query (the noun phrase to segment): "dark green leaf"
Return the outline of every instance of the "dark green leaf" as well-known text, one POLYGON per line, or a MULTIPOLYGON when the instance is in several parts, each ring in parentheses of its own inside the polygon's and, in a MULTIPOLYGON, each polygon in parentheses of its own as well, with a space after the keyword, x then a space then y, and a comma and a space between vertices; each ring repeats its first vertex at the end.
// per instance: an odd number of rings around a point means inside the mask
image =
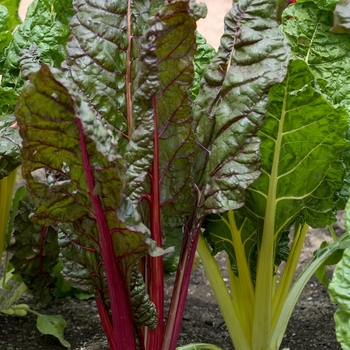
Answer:
POLYGON ((130 292, 132 301, 132 305, 135 323, 136 327, 148 326, 152 329, 156 328, 158 320, 157 317, 157 312, 154 304, 150 300, 148 295, 146 292, 145 286, 142 274, 137 270, 137 266, 133 270, 131 278, 130 292))
POLYGON ((188 89, 191 87, 194 75, 193 61, 195 52, 195 29, 196 25, 194 19, 188 12, 186 2, 177 2, 164 7, 157 15, 155 25, 157 29, 156 52, 160 83, 159 91, 156 96, 156 134, 158 138, 158 143, 154 150, 154 157, 159 159, 159 184, 161 213, 163 224, 169 226, 182 226, 187 216, 193 211, 195 204, 193 181, 191 169, 193 162, 194 136, 192 130, 191 110, 188 89))
POLYGON ((13 253, 11 262, 15 269, 14 273, 20 275, 28 288, 33 292, 35 296, 40 298, 43 302, 50 302, 55 296, 55 286, 56 278, 52 272, 53 268, 58 262, 59 247, 57 241, 57 231, 51 227, 45 227, 34 223, 30 220, 30 216, 33 210, 32 204, 26 196, 20 202, 15 218, 14 229, 14 233, 15 243, 7 249, 13 253))
POLYGON ((139 61, 141 38, 148 28, 147 22, 150 16, 155 13, 165 2, 160 0, 152 1, 128 1, 124 0, 111 2, 103 1, 91 3, 83 0, 75 4, 76 13, 70 24, 72 36, 67 48, 67 58, 63 66, 69 76, 89 98, 89 102, 94 109, 96 114, 101 117, 119 140, 120 153, 124 154, 125 148, 134 130, 132 111, 133 107, 131 94, 137 90, 133 86, 134 79, 139 71, 139 61), (82 6, 85 11, 78 11, 82 6), (128 26, 129 21, 132 25, 128 26))

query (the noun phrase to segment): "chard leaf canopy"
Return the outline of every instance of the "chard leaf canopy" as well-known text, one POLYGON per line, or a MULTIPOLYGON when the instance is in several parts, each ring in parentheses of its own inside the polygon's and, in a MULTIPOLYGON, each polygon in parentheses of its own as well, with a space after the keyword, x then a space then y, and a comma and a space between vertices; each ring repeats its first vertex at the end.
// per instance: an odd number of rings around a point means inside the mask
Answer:
MULTIPOLYGON (((270 97, 266 121, 260 131, 262 164, 261 175, 247 190, 245 206, 238 210, 236 218, 239 233, 246 250, 247 260, 254 256, 254 245, 259 243, 269 221, 269 233, 274 235, 274 240, 277 245, 285 232, 296 219, 300 220, 314 227, 326 227, 334 222, 334 200, 336 191, 341 188, 344 169, 340 159, 341 154, 348 148, 348 143, 344 139, 348 127, 346 111, 340 107, 336 109, 318 92, 312 86, 315 78, 304 61, 296 60, 291 63, 284 82, 271 88, 270 97)), ((216 230, 214 234, 210 233, 210 239, 214 244, 215 249, 223 249, 228 250, 231 260, 234 255, 233 242, 216 230)))
POLYGON ((198 187, 203 189, 201 206, 206 213, 219 212, 240 207, 244 202, 244 191, 259 175, 259 140, 257 136, 257 132, 264 122, 268 99, 268 92, 271 86, 282 81, 285 74, 289 56, 288 44, 279 29, 278 22, 272 18, 276 11, 276 3, 267 1, 259 2, 245 0, 235 4, 231 11, 225 16, 225 30, 217 55, 207 67, 204 74, 201 91, 196 99, 194 108, 195 132, 199 146, 195 171, 198 187))
POLYGON ((243 303, 235 306, 235 311, 245 316, 250 324, 248 328, 248 339, 254 348, 266 348, 280 344, 280 336, 287 325, 291 302, 295 303, 296 292, 287 291, 293 277, 283 274, 283 283, 276 288, 276 265, 288 257, 287 266, 291 267, 288 244, 288 232, 291 225, 295 225, 292 260, 298 256, 294 242, 302 242, 307 227, 326 227, 335 221, 336 193, 341 189, 344 171, 341 156, 349 147, 349 143, 344 139, 348 129, 347 112, 343 107, 335 108, 315 87, 315 78, 305 61, 300 59, 290 62, 287 75, 283 82, 272 87, 269 93, 269 101, 265 123, 258 133, 261 140, 261 176, 246 190, 246 204, 234 213, 228 212, 227 228, 222 234, 219 230, 207 231, 208 241, 214 246, 214 252, 222 248, 228 252, 235 275, 230 283, 233 293, 247 293, 243 303))

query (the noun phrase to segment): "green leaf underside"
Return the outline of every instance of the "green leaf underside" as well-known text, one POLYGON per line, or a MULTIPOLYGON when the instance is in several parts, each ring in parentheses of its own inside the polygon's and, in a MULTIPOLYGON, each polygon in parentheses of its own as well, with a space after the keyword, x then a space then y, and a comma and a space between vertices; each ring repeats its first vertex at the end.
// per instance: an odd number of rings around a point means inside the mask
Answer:
POLYGON ((268 92, 271 86, 283 80, 288 62, 289 49, 285 39, 279 30, 277 22, 270 17, 275 13, 276 6, 275 2, 258 2, 245 0, 235 5, 225 18, 226 27, 217 56, 208 66, 205 72, 202 89, 196 100, 194 114, 196 121, 196 136, 201 147, 198 147, 198 159, 195 171, 201 189, 204 184, 204 190, 203 207, 206 212, 220 212, 239 207, 243 205, 244 190, 259 176, 259 140, 256 134, 263 124, 268 100, 268 92))
POLYGON ((72 36, 67 48, 67 58, 63 65, 66 72, 88 98, 96 113, 104 119, 105 123, 119 139, 120 154, 124 154, 127 143, 134 129, 132 114, 131 92, 134 91, 133 82, 139 70, 140 43, 142 34, 148 29, 147 21, 150 15, 155 13, 164 2, 160 0, 150 2, 146 1, 129 1, 125 0, 112 2, 106 1, 95 2, 92 4, 84 0, 78 0, 73 3, 77 12, 70 24, 72 36), (84 11, 77 11, 83 6, 84 11))
POLYGON ((267 118, 265 123, 259 134, 262 141, 261 149, 262 157, 262 173, 258 180, 247 190, 246 214, 257 224, 259 230, 263 225, 263 219, 269 214, 265 212, 268 200, 274 202, 275 216, 274 233, 279 236, 298 216, 302 216, 304 221, 312 227, 326 227, 334 222, 334 201, 335 192, 341 188, 344 169, 339 157, 348 147, 344 138, 348 127, 347 122, 347 113, 341 108, 336 109, 328 102, 312 86, 314 77, 303 60, 297 60, 291 63, 285 82, 271 89, 267 118), (276 194, 272 198, 268 196, 270 186, 276 187, 274 191, 270 192, 276 194))
POLYGON ((340 105, 344 106, 350 113, 350 86, 349 82, 350 62, 350 36, 346 34, 335 34, 330 31, 333 25, 333 11, 328 11, 320 10, 314 3, 310 3, 296 4, 287 8, 283 15, 283 31, 289 39, 293 53, 296 57, 304 59, 317 79, 318 86, 324 94, 328 96, 335 106, 340 105))
POLYGON ((14 273, 22 276, 23 281, 32 292, 44 302, 50 302, 55 296, 55 285, 56 279, 52 272, 52 270, 58 261, 59 249, 57 241, 57 232, 54 228, 41 226, 30 221, 30 215, 33 209, 28 197, 24 197, 20 202, 15 218, 14 231, 15 243, 11 246, 9 250, 14 253, 11 259, 12 264, 15 269, 14 273))
MULTIPOLYGON (((16 112, 23 140, 22 159, 22 173, 27 182, 27 189, 37 208, 32 220, 43 225, 50 225, 60 223, 59 243, 61 247, 61 256, 65 266, 63 273, 73 285, 90 291, 97 290, 100 298, 105 299, 103 266, 101 264, 101 250, 97 222, 105 222, 113 239, 115 256, 120 262, 120 267, 126 279, 135 261, 147 251, 144 232, 138 232, 126 228, 115 213, 120 204, 120 196, 123 184, 121 173, 122 165, 113 151, 109 136, 98 121, 94 119, 94 114, 71 87, 71 83, 60 76, 58 71, 43 64, 40 71, 30 76, 30 80, 22 90, 16 112), (99 148, 110 154, 109 160, 98 152, 99 148), (81 125, 94 141, 83 134, 81 125)), ((127 208, 119 215, 130 215, 127 208)))

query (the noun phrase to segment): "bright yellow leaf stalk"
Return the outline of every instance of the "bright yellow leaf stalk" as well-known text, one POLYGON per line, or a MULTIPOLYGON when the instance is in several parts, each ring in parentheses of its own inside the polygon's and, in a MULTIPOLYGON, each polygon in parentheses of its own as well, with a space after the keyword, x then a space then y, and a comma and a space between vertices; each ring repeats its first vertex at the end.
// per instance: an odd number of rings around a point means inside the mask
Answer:
POLYGON ((17 171, 15 169, 9 176, 5 177, 0 180, 0 256, 1 258, 4 249, 7 226, 10 210, 13 196, 15 181, 16 183, 16 175, 17 171))
MULTIPOLYGON (((268 250, 270 255, 267 264, 259 262, 268 272, 258 267, 256 280, 260 280, 260 285, 254 284, 241 236, 241 231, 236 224, 233 211, 229 211, 227 217, 220 217, 230 230, 232 242, 235 248, 235 252, 238 276, 233 273, 230 264, 228 268, 230 280, 229 289, 225 284, 217 263, 205 239, 200 236, 197 248, 205 270, 236 350, 278 350, 292 310, 304 285, 310 277, 310 272, 298 282, 298 288, 291 288, 294 275, 309 225, 299 225, 296 229, 292 243, 291 250, 279 283, 277 283, 277 273, 276 268, 273 264, 274 258, 274 242, 271 243, 272 251, 268 250)), ((320 263, 315 261, 309 266, 313 272, 320 263)))

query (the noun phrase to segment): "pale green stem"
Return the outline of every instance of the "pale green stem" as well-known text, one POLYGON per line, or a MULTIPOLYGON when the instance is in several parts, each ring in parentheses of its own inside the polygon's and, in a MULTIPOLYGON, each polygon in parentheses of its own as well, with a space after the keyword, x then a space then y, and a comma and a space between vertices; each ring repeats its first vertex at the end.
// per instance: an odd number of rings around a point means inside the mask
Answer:
POLYGON ((330 226, 328 229, 332 237, 334 242, 338 241, 338 238, 333 227, 334 226, 330 226))
MULTIPOLYGON (((277 202, 277 187, 279 178, 278 169, 283 136, 283 127, 286 111, 287 92, 285 88, 285 93, 277 135, 275 144, 273 161, 269 181, 262 238, 258 253, 258 260, 256 281, 255 296, 254 319, 252 337, 252 350, 270 349, 270 342, 272 334, 271 326, 272 314, 272 301, 276 286, 273 282, 275 281, 274 274, 275 246, 275 222, 277 202)), ((287 81, 286 86, 289 86, 287 81)))
POLYGON ((242 326, 239 321, 239 318, 233 305, 232 300, 221 274, 215 259, 210 253, 210 249, 202 235, 200 235, 197 248, 199 254, 208 279, 227 327, 234 346, 236 350, 251 350, 251 348, 243 330, 242 326))
POLYGON ((278 320, 276 324, 276 328, 274 330, 271 342, 277 345, 281 344, 287 326, 293 310, 305 285, 316 271, 336 250, 341 249, 348 247, 350 243, 344 244, 348 238, 344 235, 344 240, 340 239, 327 248, 328 249, 321 254, 317 254, 297 279, 289 291, 284 303, 278 320))
POLYGON ((13 196, 14 187, 16 180, 16 175, 17 171, 15 170, 8 176, 0 180, 0 266, 1 264, 1 259, 3 251, 5 247, 5 241, 7 225, 13 196))
MULTIPOLYGON (((237 290, 233 296, 233 302, 236 306, 236 310, 239 310, 239 315, 244 329, 246 333, 247 339, 251 339, 251 333, 253 321, 254 299, 254 288, 250 270, 246 257, 244 246, 241 237, 241 231, 237 229, 237 227, 234 216, 234 213, 231 209, 228 213, 229 225, 231 236, 236 257, 236 261, 238 272, 238 278, 232 273, 230 273, 230 277, 231 291, 237 290)), ((228 270, 232 272, 230 265, 228 270)), ((245 221, 241 227, 244 227, 245 221)))
POLYGON ((272 329, 275 329, 278 320, 286 298, 294 277, 295 273, 298 263, 301 252, 309 226, 306 224, 302 225, 299 225, 296 229, 290 253, 279 284, 275 295, 273 301, 273 312, 272 329))

